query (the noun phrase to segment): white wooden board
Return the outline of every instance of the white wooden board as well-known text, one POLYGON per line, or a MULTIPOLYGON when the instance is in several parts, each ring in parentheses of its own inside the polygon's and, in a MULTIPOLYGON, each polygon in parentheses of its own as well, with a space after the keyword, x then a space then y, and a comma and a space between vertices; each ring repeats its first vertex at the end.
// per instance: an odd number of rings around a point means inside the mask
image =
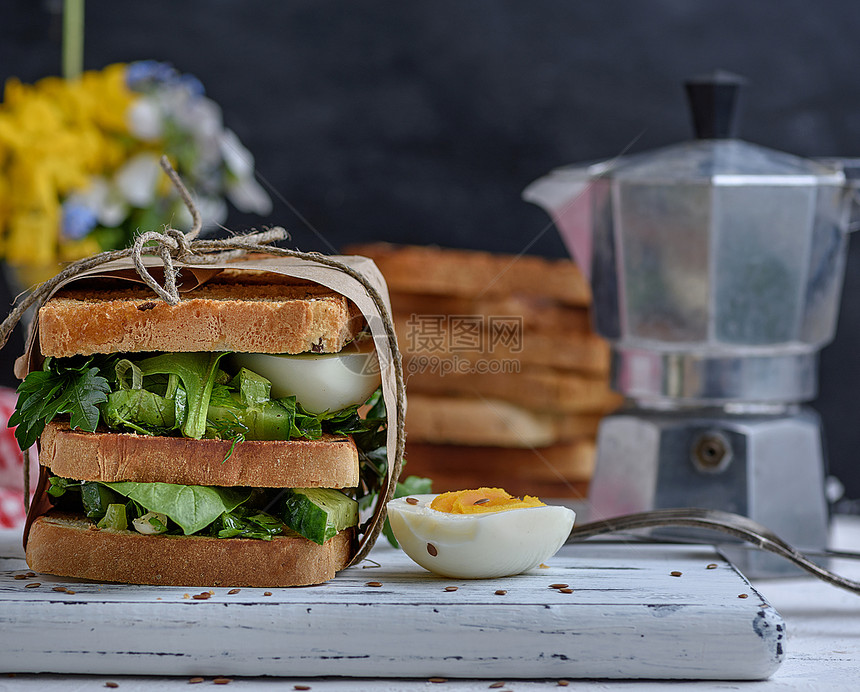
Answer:
POLYGON ((0 557, 0 671, 111 674, 330 676, 425 678, 433 676, 476 678, 620 678, 763 679, 775 671, 784 657, 785 633, 782 617, 713 548, 693 546, 583 544, 567 547, 549 562, 551 567, 516 577, 483 581, 461 581, 433 577, 397 551, 381 546, 372 555, 380 567, 355 566, 323 586, 293 589, 246 589, 230 596, 227 588, 217 588, 209 601, 186 598, 200 589, 99 584, 45 576, 15 581, 14 575, 29 571, 21 558, 0 557), (574 592, 566 595, 548 585, 567 582, 574 592), (55 586, 69 587, 75 594, 52 591, 55 586))

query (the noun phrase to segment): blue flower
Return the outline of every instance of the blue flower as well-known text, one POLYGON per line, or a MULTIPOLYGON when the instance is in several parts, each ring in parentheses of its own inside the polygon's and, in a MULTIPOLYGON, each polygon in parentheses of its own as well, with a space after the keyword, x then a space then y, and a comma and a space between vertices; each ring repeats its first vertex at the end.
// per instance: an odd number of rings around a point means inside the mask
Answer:
POLYGON ((183 74, 176 70, 170 63, 153 60, 136 61, 129 64, 126 73, 126 82, 129 88, 136 91, 143 92, 159 87, 176 88, 184 89, 193 97, 203 96, 205 92, 203 85, 198 78, 190 74, 183 74))
POLYGON ((206 93, 203 84, 198 78, 191 74, 186 74, 179 75, 178 79, 178 83, 188 91, 194 97, 202 96, 206 93))
POLYGON ((97 217, 94 211, 81 203, 70 200, 66 200, 62 206, 63 213, 62 218, 62 233, 66 238, 77 240, 86 236, 97 224, 97 217))
POLYGON ((178 78, 178 73, 173 66, 168 63, 154 60, 146 60, 130 63, 126 72, 126 82, 130 89, 139 90, 150 85, 168 83, 174 81, 178 78))

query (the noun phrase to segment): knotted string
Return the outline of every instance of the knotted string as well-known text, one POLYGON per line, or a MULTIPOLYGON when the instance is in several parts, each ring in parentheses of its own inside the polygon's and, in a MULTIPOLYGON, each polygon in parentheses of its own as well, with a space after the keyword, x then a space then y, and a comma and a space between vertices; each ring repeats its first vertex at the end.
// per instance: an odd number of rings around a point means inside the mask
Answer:
MULTIPOLYGON (((366 556, 382 529, 386 513, 385 504, 392 496, 401 471, 405 445, 405 390, 402 360, 398 349, 393 319, 382 295, 365 276, 348 265, 331 257, 314 252, 304 252, 278 247, 270 244, 289 237, 286 231, 280 227, 219 239, 198 239, 202 226, 201 216, 188 190, 165 156, 161 158, 161 164, 192 216, 192 229, 186 233, 167 227, 164 232, 148 231, 139 234, 130 248, 108 251, 71 263, 51 279, 37 286, 19 301, 0 325, 0 349, 6 344, 14 328, 29 309, 35 306, 36 312, 61 284, 73 277, 113 261, 130 257, 140 278, 165 302, 173 306, 180 302, 174 261, 188 265, 217 263, 236 259, 252 252, 300 259, 330 267, 350 276, 364 288, 378 311, 385 331, 394 369, 396 398, 396 441, 393 467, 389 471, 387 487, 380 490, 369 533, 364 537, 363 546, 352 562, 357 563, 366 556), (164 283, 160 285, 144 265, 143 256, 159 256, 163 267, 164 283)), ((29 450, 24 450, 25 506, 29 512, 29 450)))

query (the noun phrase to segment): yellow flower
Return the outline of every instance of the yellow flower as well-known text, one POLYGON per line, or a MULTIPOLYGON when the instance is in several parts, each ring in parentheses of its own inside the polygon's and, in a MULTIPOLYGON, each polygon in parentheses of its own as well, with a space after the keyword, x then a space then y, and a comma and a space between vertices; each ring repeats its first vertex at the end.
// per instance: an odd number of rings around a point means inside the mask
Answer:
POLYGON ((88 236, 79 240, 63 240, 59 246, 59 259, 63 262, 70 262, 90 256, 99 253, 102 249, 97 241, 93 238, 88 236))
POLYGON ((28 86, 13 78, 6 81, 0 111, 0 255, 12 264, 39 267, 55 265, 57 261, 76 259, 99 250, 94 240, 69 241, 61 237, 62 202, 69 194, 86 189, 93 178, 99 176, 109 177, 143 146, 129 135, 126 119, 127 111, 137 97, 125 84, 126 65, 113 64, 100 71, 85 72, 80 79, 70 81, 55 77, 48 77, 28 86))
POLYGON ((22 200, 10 212, 5 245, 5 254, 11 264, 46 264, 55 260, 60 216, 60 204, 56 189, 49 171, 39 165, 27 160, 19 160, 10 172, 10 191, 14 199, 22 200))

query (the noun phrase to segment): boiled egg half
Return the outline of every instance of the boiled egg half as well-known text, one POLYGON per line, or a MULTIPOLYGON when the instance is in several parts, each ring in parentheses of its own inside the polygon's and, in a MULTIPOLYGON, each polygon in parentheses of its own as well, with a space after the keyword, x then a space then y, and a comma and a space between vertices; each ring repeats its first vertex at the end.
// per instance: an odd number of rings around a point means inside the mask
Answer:
POLYGON ((268 379, 272 385, 271 392, 273 399, 294 396, 307 412, 319 414, 328 411, 338 411, 353 405, 364 403, 381 383, 380 371, 372 337, 355 339, 338 353, 324 354, 309 353, 293 355, 285 354, 235 353, 232 357, 237 367, 244 367, 268 379))
POLYGON ((575 514, 571 509, 560 506, 549 506, 532 497, 516 498, 499 488, 481 488, 438 495, 417 495, 388 501, 388 516, 395 537, 406 554, 424 568, 442 576, 454 578, 491 578, 515 575, 533 568, 550 558, 564 544, 574 524, 575 514))

